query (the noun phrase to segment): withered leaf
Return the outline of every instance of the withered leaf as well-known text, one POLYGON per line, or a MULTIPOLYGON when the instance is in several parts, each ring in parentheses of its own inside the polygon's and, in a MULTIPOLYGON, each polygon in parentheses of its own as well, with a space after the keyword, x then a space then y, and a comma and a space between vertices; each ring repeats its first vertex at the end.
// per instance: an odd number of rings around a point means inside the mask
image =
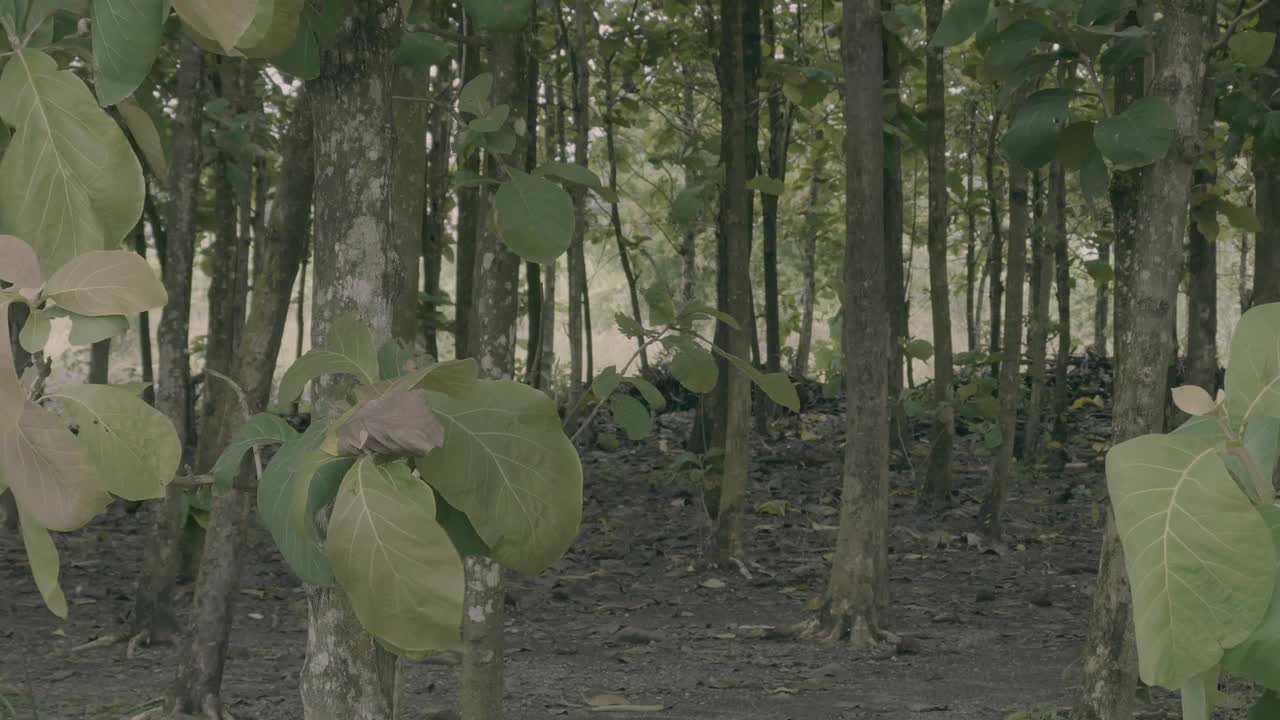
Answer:
POLYGON ((405 457, 419 457, 444 444, 444 430, 433 412, 426 394, 423 390, 394 390, 382 395, 363 401, 357 405, 350 419, 336 431, 338 455, 353 455, 363 453, 394 455, 405 457))

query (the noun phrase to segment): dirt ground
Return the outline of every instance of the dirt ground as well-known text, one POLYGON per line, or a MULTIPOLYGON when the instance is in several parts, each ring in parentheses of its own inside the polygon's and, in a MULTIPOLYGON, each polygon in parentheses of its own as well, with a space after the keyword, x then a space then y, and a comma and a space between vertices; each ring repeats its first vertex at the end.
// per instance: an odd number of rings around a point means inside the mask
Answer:
MULTIPOLYGON (((601 717, 716 720, 991 719, 1045 720, 1066 715, 1075 683, 1100 535, 1104 411, 1080 410, 1065 469, 1023 471, 1013 494, 1005 542, 991 546, 971 534, 987 477, 987 453, 974 435, 960 437, 957 449, 958 489, 953 506, 938 513, 917 510, 911 466, 921 466, 922 441, 892 475, 890 629, 909 638, 897 653, 857 654, 845 646, 781 639, 771 629, 804 620, 826 580, 839 495, 842 422, 837 409, 780 422, 769 436, 757 440, 749 534, 752 561, 745 572, 710 568, 701 560, 707 536, 705 514, 687 482, 672 478, 671 459, 690 421, 686 412, 664 415, 656 438, 610 451, 584 451, 586 501, 581 537, 564 559, 538 578, 512 578, 507 631, 507 714, 513 720, 601 717), (590 711, 593 705, 624 702, 663 709, 613 714, 590 711)), ((129 660, 122 645, 72 653, 72 647, 123 629, 144 539, 144 514, 126 515, 118 505, 84 531, 58 537, 71 616, 64 624, 45 610, 27 570, 20 538, 0 535, 0 718, 116 719, 130 717, 157 703, 172 677, 176 653, 169 647, 148 648, 129 660)), ((301 718, 296 676, 305 652, 306 613, 302 590, 258 527, 238 606, 224 689, 227 705, 237 718, 265 720, 301 718)), ((401 718, 455 718, 456 659, 446 656, 406 667, 401 718)), ((1140 717, 1177 717, 1169 695, 1154 693, 1140 704, 1140 717)), ((189 582, 179 602, 190 604, 189 582)))

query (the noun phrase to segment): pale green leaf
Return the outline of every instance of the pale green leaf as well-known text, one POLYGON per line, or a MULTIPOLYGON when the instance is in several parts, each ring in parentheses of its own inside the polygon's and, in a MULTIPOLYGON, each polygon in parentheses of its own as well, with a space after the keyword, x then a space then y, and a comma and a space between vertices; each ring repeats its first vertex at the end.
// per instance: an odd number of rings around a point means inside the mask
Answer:
MULTIPOLYGON (((1280 688, 1280 592, 1273 587, 1270 604, 1262 621, 1243 642, 1228 649, 1222 659, 1223 669, 1267 687, 1280 688)), ((1272 543, 1280 555, 1280 508, 1275 505, 1265 505, 1259 510, 1270 534, 1272 543)), ((1277 573, 1277 584, 1280 585, 1280 573, 1277 573)))
POLYGON ((942 17, 938 27, 930 40, 930 45, 934 47, 947 47, 960 44, 969 38, 985 24, 988 12, 989 0, 954 0, 942 17))
POLYGON ((690 342, 679 346, 672 360, 671 371, 676 380, 689 391, 699 394, 710 392, 716 386, 719 376, 718 366, 713 356, 707 351, 690 342))
POLYGON ((35 251, 25 242, 14 236, 0 234, 0 279, 18 288, 39 288, 43 282, 43 275, 35 251))
POLYGON ((258 0, 173 0, 174 9, 186 24, 202 35, 216 40, 227 53, 231 53, 254 22, 257 11, 258 0))
POLYGON ((110 504, 110 498, 94 468, 84 447, 63 423, 62 419, 35 403, 28 401, 20 414, 16 430, 0 433, 0 466, 20 508, 45 527, 57 531, 77 530, 110 504))
POLYGON ((372 384, 378 381, 379 371, 377 356, 370 331, 362 322, 351 316, 342 316, 334 322, 322 346, 311 349, 289 367, 281 381, 278 392, 278 403, 285 404, 296 401, 307 383, 325 374, 352 374, 361 384, 372 384))
POLYGON ((649 409, 639 401, 629 395, 623 394, 614 394, 610 401, 610 413, 614 420, 626 433, 630 440, 642 440, 653 432, 653 419, 649 409))
POLYGON ((132 99, 124 99, 117 104, 117 109, 124 120, 134 141, 139 148, 154 178, 162 185, 167 181, 169 171, 163 143, 152 116, 132 99))
POLYGON ((274 57, 287 51, 296 42, 305 5, 304 0, 258 0, 254 19, 237 42, 237 50, 248 57, 274 57))
POLYGON ((465 394, 478 379, 478 366, 473 358, 465 358, 438 363, 426 368, 415 370, 392 380, 385 380, 373 385, 357 386, 354 391, 357 400, 365 400, 380 396, 393 391, 408 391, 419 389, 445 393, 456 397, 465 394))
POLYGON ((48 316, 40 309, 32 309, 21 329, 19 336, 19 342, 23 349, 32 354, 42 351, 49 338, 51 326, 48 316))
POLYGON ((76 256, 53 273, 45 285, 44 295, 70 312, 89 316, 122 315, 137 313, 163 306, 167 301, 167 293, 156 273, 143 257, 134 252, 120 250, 116 251, 93 251, 76 256))
POLYGON ((1257 69, 1266 65, 1276 45, 1276 33, 1253 30, 1245 30, 1234 33, 1228 41, 1228 48, 1233 59, 1248 68, 1257 69))
POLYGON ((0 163, 0 231, 15 234, 33 245, 44 268, 58 268, 77 255, 115 245, 133 229, 142 211, 144 193, 142 173, 138 160, 119 126, 101 109, 85 84, 69 70, 59 70, 54 59, 36 50, 14 53, 0 74, 0 118, 17 129, 0 163))
POLYGON ((317 449, 326 434, 327 423, 321 420, 312 424, 303 435, 290 440, 278 448, 259 481, 257 495, 259 519, 271 534, 276 546, 293 572, 306 583, 330 588, 336 582, 316 524, 316 515, 331 502, 342 478, 355 460, 351 458, 335 458, 317 449))
POLYGON ((1220 662, 1224 648, 1242 642, 1261 620, 1269 603, 1276 572, 1276 555, 1269 532, 1261 516, 1231 478, 1215 447, 1188 442, 1189 436, 1144 435, 1116 446, 1107 454, 1107 482, 1133 593, 1141 677, 1145 683, 1174 689, 1220 662))
POLYGON ((446 531, 436 521, 436 507, 431 489, 414 475, 403 461, 379 464, 366 455, 348 471, 337 494, 324 547, 339 585, 345 590, 358 619, 368 632, 410 652, 461 647, 463 564, 446 531))
POLYGON ((478 116, 485 114, 490 106, 489 97, 492 91, 494 79, 492 74, 486 72, 477 75, 463 86, 459 94, 458 109, 463 112, 478 116))
POLYGON ((577 534, 581 518, 582 472, 576 450, 564 433, 554 401, 535 388, 511 381, 479 381, 467 395, 456 399, 435 393, 430 396, 436 413, 446 429, 445 445, 416 462, 421 475, 453 506, 466 514, 499 563, 524 573, 538 573, 566 550, 577 534))
POLYGON ((533 175, 552 177, 598 191, 604 190, 604 186, 598 176, 588 168, 577 163, 571 163, 559 161, 547 161, 533 170, 533 175))
POLYGON ((149 73, 162 44, 164 23, 169 11, 169 0, 93 0, 91 6, 91 34, 95 74, 94 78, 99 101, 102 106, 114 105, 134 92, 149 73))
POLYGON ((707 305, 700 303, 692 303, 681 310, 681 317, 690 317, 699 315, 714 319, 727 325, 734 330, 741 330, 741 326, 736 319, 727 313, 707 305))
POLYGON ((504 126, 510 114, 510 106, 506 104, 500 104, 490 108, 485 114, 471 121, 467 127, 472 131, 478 133, 487 133, 496 132, 504 126))
POLYGON ((785 183, 782 179, 773 178, 761 175, 757 175, 750 180, 746 184, 748 188, 762 193, 776 196, 782 195, 785 190, 785 183))
POLYGON ((1045 26, 1033 20, 1022 19, 1014 22, 995 36, 986 50, 984 58, 988 65, 999 68, 1009 68, 1023 61, 1036 49, 1047 30, 1045 26))
POLYGON ((625 381, 631 384, 641 395, 653 411, 658 412, 662 410, 666 407, 666 399, 658 389, 652 383, 638 376, 625 377, 625 381))
POLYGON ((1228 417, 1235 428, 1268 417, 1280 417, 1280 303, 1272 303, 1253 307, 1242 316, 1235 329, 1231 344, 1225 380, 1226 395, 1225 404, 1228 417))
POLYGON ((128 330, 129 326, 128 318, 120 315, 88 316, 73 313, 68 313, 71 323, 71 329, 69 335, 69 343, 74 346, 90 345, 105 339, 117 336, 128 330))
POLYGON ((608 366, 603 368, 591 384, 591 392, 597 399, 602 401, 608 399, 618 387, 623 377, 617 373, 615 366, 608 366))
POLYGON ((181 455, 181 448, 172 422, 129 390, 107 385, 73 385, 64 387, 50 397, 62 399, 67 417, 79 425, 79 437, 107 490, 130 501, 162 497, 168 484, 176 473, 181 455))
POLYGON ((567 250, 572 240, 575 218, 572 200, 566 191, 556 184, 540 177, 512 170, 511 179, 501 185, 495 194, 494 201, 498 228, 506 245, 522 259, 541 264, 549 264, 567 250))
POLYGON ((300 436, 281 416, 268 413, 259 413, 240 426, 231 441, 219 456, 210 473, 214 478, 214 492, 225 492, 231 489, 243 455, 256 447, 275 444, 284 444, 300 436))
POLYGON ((38 523, 34 517, 20 510, 19 515, 23 540, 25 546, 32 575, 48 609, 56 616, 65 620, 69 614, 66 599, 58 581, 59 573, 59 555, 49 531, 38 523))
POLYGON ((1094 138, 1099 149, 1104 156, 1119 168, 1126 169, 1141 167, 1156 162, 1165 156, 1176 134, 1175 118, 1165 98, 1153 96, 1138 99, 1118 114, 1099 121, 1095 128, 1094 138))

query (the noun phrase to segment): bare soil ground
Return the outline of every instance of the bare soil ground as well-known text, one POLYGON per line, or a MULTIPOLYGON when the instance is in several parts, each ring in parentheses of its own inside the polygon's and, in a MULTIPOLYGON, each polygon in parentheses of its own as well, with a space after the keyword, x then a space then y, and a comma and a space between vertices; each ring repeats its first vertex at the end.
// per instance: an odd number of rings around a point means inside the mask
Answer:
MULTIPOLYGON (((804 620, 826 581, 839 496, 842 421, 835 410, 784 421, 757 442, 750 535, 752 561, 745 571, 709 568, 702 560, 707 534, 705 512, 687 484, 672 478, 671 458, 690 422, 686 413, 665 415, 656 438, 610 451, 584 451, 587 496, 580 539, 564 559, 539 578, 512 578, 508 622, 507 713, 512 720, 606 717, 682 720, 991 719, 1024 713, 1023 720, 1066 717, 1096 564, 1103 486, 1099 451, 1107 430, 1102 410, 1081 410, 1064 470, 1023 470, 1010 507, 1007 537, 993 546, 970 534, 987 478, 987 453, 974 435, 960 438, 957 450, 958 490, 952 507, 930 513, 917 509, 911 463, 903 461, 891 480, 891 629, 908 639, 897 652, 859 654, 846 646, 779 638, 772 629, 804 620), (592 704, 661 705, 659 712, 592 713, 592 704)), ((73 647, 124 628, 145 534, 144 514, 126 515, 118 505, 88 528, 58 538, 71 617, 65 624, 46 611, 27 570, 20 538, 0 535, 0 718, 125 719, 157 703, 172 677, 176 651, 169 647, 147 648, 129 660, 122 645, 72 653, 73 647)), ((238 719, 301 719, 296 677, 305 652, 306 612, 301 589, 261 529, 254 529, 252 563, 245 570, 224 688, 228 707, 238 719)), ((457 668, 447 657, 405 667, 402 718, 453 718, 457 668)), ((1139 705, 1142 717, 1176 717, 1169 695, 1156 693, 1139 705)), ((179 602, 190 604, 189 582, 179 602)))

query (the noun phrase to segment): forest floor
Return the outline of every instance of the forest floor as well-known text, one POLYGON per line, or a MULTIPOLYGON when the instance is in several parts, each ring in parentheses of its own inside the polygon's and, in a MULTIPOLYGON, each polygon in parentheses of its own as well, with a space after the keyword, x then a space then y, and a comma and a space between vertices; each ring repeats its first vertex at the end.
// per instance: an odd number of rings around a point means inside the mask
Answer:
MULTIPOLYGON (((1023 470, 1014 490, 1003 543, 992 545, 971 534, 987 479, 989 455, 975 434, 957 438, 955 502, 939 512, 918 510, 912 466, 921 467, 925 444, 917 439, 910 462, 900 456, 891 480, 890 564, 891 630, 908 638, 896 653, 855 653, 846 645, 800 641, 771 631, 806 619, 826 581, 837 521, 843 424, 838 406, 782 421, 755 444, 747 572, 709 568, 702 559, 707 539, 706 515, 688 483, 673 477, 670 464, 691 421, 687 412, 662 415, 656 437, 609 451, 584 451, 585 507, 580 539, 557 565, 537 578, 512 578, 507 628, 507 714, 511 720, 606 717, 676 720, 999 719, 1042 720, 1065 716, 1074 693, 1101 530, 1102 462, 1108 428, 1105 410, 1078 410, 1065 468, 1023 470), (653 712, 592 712, 593 706, 623 703, 663 707, 653 712)), ((157 703, 171 681, 176 654, 171 647, 146 648, 128 660, 123 645, 73 652, 73 647, 124 628, 145 534, 144 513, 128 516, 118 505, 84 530, 58 538, 71 619, 62 623, 45 609, 28 572, 20 538, 0 535, 0 718, 126 719, 157 703)), ((241 720, 301 719, 297 679, 307 635, 304 594, 260 527, 254 530, 223 688, 228 708, 241 720)), ((454 718, 457 664, 445 656, 405 668, 401 718, 454 718)), ((1139 704, 1139 717, 1176 718, 1176 706, 1167 693, 1153 693, 1139 704)), ((191 585, 186 583, 180 601, 189 605, 191 585)))

